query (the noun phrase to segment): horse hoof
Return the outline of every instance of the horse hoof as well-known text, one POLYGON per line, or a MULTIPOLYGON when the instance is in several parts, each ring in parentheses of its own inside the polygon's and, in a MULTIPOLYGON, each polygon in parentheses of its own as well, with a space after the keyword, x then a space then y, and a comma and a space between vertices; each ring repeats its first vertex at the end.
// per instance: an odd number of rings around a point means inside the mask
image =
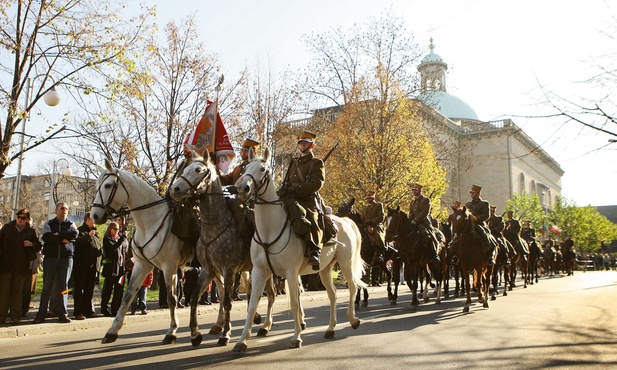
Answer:
POLYGON ((196 347, 200 345, 203 339, 201 334, 199 334, 192 338, 191 339, 191 343, 193 347, 196 347))
POLYGON ((441 304, 441 302, 442 304, 441 299, 437 299, 435 303, 437 304, 441 304))
POLYGON ((491 296, 491 300, 493 301, 497 299, 497 297, 495 296, 491 296))
POLYGON ((397 301, 398 300, 394 299, 390 301, 390 304, 393 305, 397 305, 397 301))
POLYGON ((361 305, 363 307, 368 307, 368 301, 363 301, 361 305))
POLYGON ((256 336, 259 337, 266 337, 268 334, 269 332, 270 331, 264 328, 260 328, 256 336))
POLYGON ((359 320, 355 320, 355 321, 351 323, 351 327, 354 329, 357 329, 360 325, 361 321, 359 320))
POLYGON ((463 310, 463 313, 468 313, 470 310, 469 306, 465 306, 463 310))
POLYGON ((508 295, 507 290, 506 292, 504 289, 503 296, 507 296, 508 295))
POLYGON ((166 345, 169 344, 174 344, 176 341, 177 337, 174 335, 169 334, 165 336, 162 342, 162 344, 166 345))
POLYGON ((106 344, 107 343, 111 343, 116 341, 118 337, 118 335, 116 334, 110 334, 108 332, 102 340, 102 343, 106 344))
POLYGON ((525 285, 524 288, 525 290, 527 287, 527 285, 525 285))
POLYGON ((423 301, 424 303, 428 303, 429 302, 429 298, 427 297, 428 298, 424 298, 423 301))
POLYGON ((301 323, 301 330, 305 330, 306 328, 306 323, 301 323))
POLYGON ((510 291, 514 290, 513 289, 511 286, 507 289, 510 291))
POLYGON ((324 335, 325 340, 326 339, 330 339, 334 338, 335 335, 335 331, 333 330, 327 330, 324 335))
POLYGON ((217 346, 227 346, 229 342, 229 338, 219 338, 218 343, 217 341, 217 346))
POLYGON ((303 343, 299 340, 294 340, 290 342, 289 348, 301 348, 302 344, 303 343))
POLYGON ((221 333, 222 331, 222 327, 216 326, 214 326, 210 329, 209 334, 210 335, 217 335, 221 333))
POLYGON ((489 308, 489 306, 488 301, 485 301, 483 305, 484 308, 489 308))
POLYGON ((245 352, 247 349, 248 348, 246 343, 240 342, 239 342, 234 346, 233 351, 234 352, 245 352))
POLYGON ((253 323, 256 325, 260 325, 262 321, 261 315, 257 313, 256 314, 254 318, 253 323))

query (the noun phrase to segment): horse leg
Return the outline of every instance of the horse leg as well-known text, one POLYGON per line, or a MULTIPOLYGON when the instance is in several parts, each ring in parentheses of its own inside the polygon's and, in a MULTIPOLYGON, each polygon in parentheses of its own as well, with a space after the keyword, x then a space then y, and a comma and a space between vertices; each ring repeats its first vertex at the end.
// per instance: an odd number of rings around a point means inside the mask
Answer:
POLYGON ((416 311, 418 304, 419 306, 419 301, 417 296, 418 292, 417 293, 419 283, 418 282, 419 278, 419 274, 414 266, 412 269, 411 275, 411 279, 412 283, 410 289, 411 287, 412 293, 412 300, 411 305, 412 311, 416 311))
POLYGON ((147 274, 152 271, 152 267, 149 269, 138 261, 133 268, 132 277, 129 282, 127 290, 124 293, 120 307, 113 322, 111 327, 110 327, 102 340, 102 343, 110 343, 115 341, 118 337, 118 333, 122 326, 127 312, 131 302, 139 289, 147 274))
POLYGON ((291 310, 294 316, 294 333, 289 346, 291 348, 300 348, 302 345, 301 332, 306 326, 300 300, 300 296, 298 276, 298 271, 294 270, 295 271, 288 271, 286 278, 289 280, 289 301, 291 310))
POLYGON ((179 324, 179 320, 176 313, 177 305, 177 282, 178 284, 177 275, 177 266, 164 266, 165 268, 163 272, 167 291, 167 301, 170 312, 170 327, 161 344, 174 344, 177 338, 176 333, 179 324))
POLYGON ((220 299, 224 314, 224 318, 223 329, 216 346, 224 346, 228 345, 230 338, 231 326, 231 322, 230 317, 232 305, 232 301, 234 286, 235 271, 231 268, 227 268, 224 273, 223 284, 223 289, 220 289, 221 296, 220 299))
POLYGON ((484 308, 489 308, 489 303, 488 296, 490 291, 490 287, 491 277, 493 275, 493 271, 494 267, 489 266, 484 272, 483 270, 482 278, 481 283, 482 281, 482 288, 484 292, 485 299, 483 305, 484 308))
MULTIPOLYGON (((264 337, 268 334, 271 329, 273 323, 273 319, 272 310, 276 295, 276 293, 274 285, 273 276, 271 276, 266 283, 265 288, 266 293, 268 300, 268 304, 267 308, 266 319, 264 323, 257 333, 257 337, 264 337)), ((256 312, 254 318, 253 322, 258 325, 257 318, 261 316, 256 312)))
MULTIPOLYGON (((353 259, 350 261, 346 261, 343 263, 338 262, 345 276, 349 276, 348 281, 348 286, 350 297, 347 312, 347 316, 351 326, 353 329, 357 329, 360 324, 360 319, 356 316, 355 305, 351 305, 353 301, 358 301, 358 298, 351 296, 357 291, 359 296, 359 286, 362 282, 362 278, 358 279, 362 274, 362 264, 355 264, 353 259), (358 271, 353 271, 355 266, 358 271)), ((368 290, 363 286, 365 300, 368 306, 368 290)))
POLYGON ((429 296, 430 285, 431 277, 428 273, 424 272, 425 276, 424 288, 423 295, 423 301, 424 303, 428 303, 430 299, 429 296))
MULTIPOLYGON (((218 292, 219 297, 219 308, 217 316, 217 319, 209 331, 208 335, 218 335, 223 331, 223 327, 225 323, 224 305, 224 301, 223 297, 224 293, 224 281, 222 281, 221 277, 218 277, 213 274, 209 276, 215 284, 218 292)), ((213 285, 211 289, 216 289, 213 285)))
POLYGON ((191 332, 191 344, 195 347, 199 346, 202 341, 202 335, 199 330, 198 326, 197 313, 197 308, 198 302, 203 293, 208 285, 212 280, 208 271, 202 268, 198 276, 197 286, 192 293, 190 301, 191 306, 190 309, 190 314, 189 325, 191 332))
MULTIPOLYGON (((326 289, 327 295, 329 299, 330 305, 330 315, 329 324, 323 337, 329 339, 334 338, 335 332, 335 327, 337 323, 336 316, 336 289, 332 280, 331 274, 332 262, 330 265, 324 268, 319 271, 320 280, 326 289)), ((355 292, 355 284, 351 281, 348 280, 348 285, 351 293, 355 292)), ((350 300, 348 310, 348 316, 349 314, 349 309, 353 310, 352 299, 352 294, 350 294, 350 300)), ((349 276, 345 272, 345 276, 349 276)), ((351 317, 350 321, 354 319, 351 317)))
POLYGON ((354 301, 354 305, 356 310, 359 310, 360 308, 360 303, 359 305, 361 293, 361 288, 358 287, 357 290, 354 301))
POLYGON ((471 301, 471 290, 469 278, 469 272, 467 271, 461 271, 462 284, 466 285, 465 286, 466 296, 466 303, 464 307, 463 312, 465 313, 470 311, 471 301))
MULTIPOLYGON (((259 268, 254 265, 251 274, 252 284, 252 288, 248 305, 248 309, 244 327, 241 336, 232 351, 239 352, 244 352, 248 347, 247 342, 250 337, 250 335, 254 317, 265 286, 266 280, 265 271, 259 268)), ((289 286, 289 292, 297 288, 297 279, 295 287, 289 286)), ((270 273, 268 278, 273 277, 270 273)))

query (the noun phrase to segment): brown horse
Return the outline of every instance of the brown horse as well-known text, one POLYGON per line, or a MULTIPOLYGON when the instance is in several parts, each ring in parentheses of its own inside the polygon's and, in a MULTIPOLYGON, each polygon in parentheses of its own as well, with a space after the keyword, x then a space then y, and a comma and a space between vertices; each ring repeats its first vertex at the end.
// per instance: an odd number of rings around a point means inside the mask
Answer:
POLYGON ((428 287, 431 275, 435 278, 437 294, 436 303, 441 303, 441 290, 442 272, 439 267, 434 261, 429 250, 423 244, 422 240, 418 236, 416 225, 412 224, 406 213, 400 210, 400 206, 395 210, 388 210, 389 223, 386 232, 386 241, 396 241, 401 258, 405 265, 405 279, 412 292, 412 309, 416 309, 419 303, 417 295, 418 281, 420 275, 422 271, 427 271, 426 284, 423 291, 423 298, 425 303, 429 301, 428 292, 428 287))
POLYGON ((535 239, 531 239, 533 240, 528 241, 528 245, 530 253, 529 256, 528 273, 527 278, 528 276, 528 284, 534 285, 533 284, 538 282, 538 265, 542 258, 543 254, 542 250, 535 239))
MULTIPOLYGON (((400 273, 401 263, 398 253, 395 249, 388 246, 386 252, 382 261, 376 263, 373 267, 377 267, 380 273, 386 273, 388 298, 392 305, 396 305, 398 294, 398 287, 400 283, 400 273), (387 262, 392 260, 391 268, 388 268, 387 262), (391 283, 394 283, 394 290, 392 290, 391 283)), ((340 217, 347 217, 354 221, 358 227, 362 237, 361 252, 361 256, 363 260, 367 265, 371 263, 374 255, 375 249, 373 242, 367 230, 366 225, 361 214, 354 208, 355 198, 352 197, 349 202, 344 202, 337 210, 336 215, 340 217)), ((363 288, 363 297, 362 307, 367 307, 369 294, 367 289, 363 288)), ((361 278, 365 283, 369 284, 369 274, 372 269, 367 269, 361 278)), ((360 288, 358 288, 355 303, 355 309, 360 309, 360 288)))
POLYGON ((574 252, 570 249, 566 248, 563 242, 560 245, 563 258, 563 269, 564 273, 568 276, 573 275, 573 272, 576 261, 576 256, 574 252))
POLYGON ((488 265, 488 254, 482 251, 481 245, 474 229, 474 223, 471 213, 464 207, 454 212, 452 219, 452 230, 453 234, 458 234, 458 240, 457 255, 460 261, 459 264, 462 276, 465 282, 466 296, 466 303, 463 312, 469 312, 471 304, 470 284, 469 279, 471 271, 474 271, 474 286, 478 292, 478 302, 483 304, 483 308, 489 308, 488 300, 490 276, 492 275, 493 266, 488 265))
POLYGON ((516 255, 511 260, 511 264, 509 268, 509 281, 510 285, 507 289, 511 291, 516 285, 515 283, 517 272, 517 266, 520 266, 524 288, 527 288, 527 279, 529 263, 528 254, 529 256, 528 248, 526 242, 516 234, 512 233, 505 229, 503 232, 504 237, 509 241, 516 251, 516 255))

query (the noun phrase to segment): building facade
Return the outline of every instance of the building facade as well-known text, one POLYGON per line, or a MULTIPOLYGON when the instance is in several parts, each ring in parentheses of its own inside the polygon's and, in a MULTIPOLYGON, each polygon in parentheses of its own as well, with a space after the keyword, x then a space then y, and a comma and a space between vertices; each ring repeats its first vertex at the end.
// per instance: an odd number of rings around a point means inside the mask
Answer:
MULTIPOLYGON (((50 206, 51 182, 51 176, 49 174, 34 176, 21 175, 21 180, 19 208, 29 208, 33 221, 33 226, 40 228, 44 222, 55 215, 55 202, 62 201, 69 203, 69 218, 74 221, 83 220, 84 213, 89 209, 92 198, 92 190, 94 186, 94 180, 73 176, 68 176, 57 174, 55 179, 53 197, 50 206)), ((0 218, 4 223, 11 221, 15 192, 15 185, 16 177, 5 177, 0 180, 0 218)))

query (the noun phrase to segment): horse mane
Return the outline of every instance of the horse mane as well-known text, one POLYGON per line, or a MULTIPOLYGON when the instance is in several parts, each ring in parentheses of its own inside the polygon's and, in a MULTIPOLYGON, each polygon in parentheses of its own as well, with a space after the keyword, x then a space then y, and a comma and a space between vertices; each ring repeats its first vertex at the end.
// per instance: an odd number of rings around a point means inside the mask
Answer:
MULTIPOLYGON (((156 195, 157 199, 164 198, 156 190, 154 186, 149 183, 145 180, 134 174, 126 170, 118 168, 114 168, 114 169, 122 179, 122 181, 133 181, 140 187, 139 192, 135 193, 154 197, 156 195)), ((102 179, 104 174, 108 174, 113 172, 106 169, 99 174, 99 180, 102 179)), ((97 179, 97 186, 101 185, 100 184, 97 179)), ((130 196, 135 196, 135 194, 130 194, 130 196)))

